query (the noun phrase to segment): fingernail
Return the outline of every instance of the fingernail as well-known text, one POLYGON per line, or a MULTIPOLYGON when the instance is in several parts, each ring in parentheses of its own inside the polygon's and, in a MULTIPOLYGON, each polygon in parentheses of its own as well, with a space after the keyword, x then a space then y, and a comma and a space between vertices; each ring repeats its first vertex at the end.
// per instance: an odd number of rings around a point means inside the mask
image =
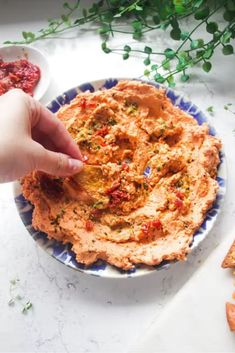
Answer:
POLYGON ((83 155, 83 159, 82 157, 83 161, 83 162, 87 162, 88 158, 86 155, 83 155))
POLYGON ((69 166, 72 170, 76 172, 77 170, 77 172, 81 170, 83 168, 83 164, 82 161, 74 159, 69 159, 69 166))

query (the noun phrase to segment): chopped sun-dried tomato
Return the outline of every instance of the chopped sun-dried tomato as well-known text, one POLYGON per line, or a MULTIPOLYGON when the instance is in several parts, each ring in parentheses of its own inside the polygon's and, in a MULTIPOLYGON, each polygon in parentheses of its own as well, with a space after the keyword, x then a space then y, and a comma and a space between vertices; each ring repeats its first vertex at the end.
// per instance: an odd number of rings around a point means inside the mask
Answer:
POLYGON ((89 102, 88 104, 87 102, 87 107, 90 108, 94 108, 98 105, 97 104, 93 102, 89 102))
POLYGON ((87 102, 86 98, 82 97, 80 101, 79 106, 83 109, 85 109, 87 106, 87 102))
POLYGON ((106 141, 102 141, 101 140, 100 144, 103 148, 104 147, 108 145, 104 142, 106 141))
POLYGON ((96 131, 95 135, 99 136, 104 137, 108 134, 109 130, 107 126, 103 126, 102 128, 96 131))
POLYGON ((85 229, 88 231, 92 231, 94 227, 94 223, 90 220, 87 220, 85 224, 85 229))
POLYGON ((129 165, 124 161, 123 163, 122 161, 122 170, 127 171, 128 173, 129 169, 129 165))
POLYGON ((178 199, 183 200, 184 198, 184 194, 182 192, 178 191, 176 193, 177 198, 180 198, 178 199))
POLYGON ((95 220, 100 219, 103 213, 103 210, 101 209, 95 209, 93 210, 92 210, 90 214, 90 218, 95 220))
POLYGON ((144 235, 148 236, 149 235, 156 229, 161 229, 162 225, 160 220, 157 219, 157 220, 147 222, 143 224, 142 225, 141 229, 144 235))
POLYGON ((119 188, 120 184, 120 182, 115 182, 110 188, 106 190, 106 194, 109 194, 114 193, 112 192, 119 188))
POLYGON ((87 102, 87 99, 84 97, 82 97, 80 101, 79 106, 83 109, 90 108, 94 108, 96 107, 96 103, 92 102, 87 102))
POLYGON ((130 197, 127 193, 117 189, 115 190, 111 193, 110 194, 110 206, 114 206, 119 204, 119 203, 123 201, 127 201, 131 198, 130 197))
POLYGON ((175 201, 175 204, 176 208, 182 208, 183 204, 183 201, 181 199, 177 198, 175 201))

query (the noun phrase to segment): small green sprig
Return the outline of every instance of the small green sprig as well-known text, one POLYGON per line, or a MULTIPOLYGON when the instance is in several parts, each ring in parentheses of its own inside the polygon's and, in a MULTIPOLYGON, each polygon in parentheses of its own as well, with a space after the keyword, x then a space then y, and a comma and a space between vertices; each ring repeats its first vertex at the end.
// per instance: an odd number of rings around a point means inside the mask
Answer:
POLYGON ((209 106, 206 110, 211 116, 214 116, 214 107, 213 106, 209 106))
POLYGON ((232 103, 228 103, 224 105, 224 110, 228 111, 233 114, 235 115, 235 111, 230 108, 234 105, 232 103))
POLYGON ((10 285, 9 290, 10 298, 8 302, 9 307, 10 306, 14 306, 17 302, 21 307, 21 312, 25 314, 34 306, 30 300, 26 300, 24 295, 22 293, 21 295, 22 289, 20 285, 20 280, 19 278, 15 278, 11 280, 10 281, 10 285))
POLYGON ((190 78, 189 72, 192 66, 200 65, 206 74, 212 70, 212 58, 217 47, 221 47, 223 55, 230 55, 234 53, 234 49, 232 43, 235 37, 235 1, 222 1, 218 4, 215 0, 213 9, 203 3, 199 7, 197 6, 192 9, 192 16, 198 22, 191 32, 186 32, 179 28, 179 21, 175 20, 171 25, 170 35, 173 40, 181 42, 177 49, 167 48, 162 52, 155 52, 149 46, 145 46, 141 49, 136 50, 130 46, 125 45, 122 49, 112 49, 103 43, 102 48, 106 53, 115 52, 122 53, 124 60, 128 59, 131 54, 138 52, 145 56, 143 60, 143 65, 148 66, 144 71, 144 75, 153 78, 156 82, 163 83, 168 83, 169 86, 174 87, 175 83, 174 75, 180 74, 181 81, 186 83, 190 78), (199 27, 204 27, 206 32, 212 36, 209 42, 202 38, 195 37, 195 33, 199 27), (222 29, 217 22, 211 19, 217 13, 222 11, 223 9, 223 17, 226 23, 222 29), (156 65, 155 61, 157 56, 162 56, 161 63, 156 65))

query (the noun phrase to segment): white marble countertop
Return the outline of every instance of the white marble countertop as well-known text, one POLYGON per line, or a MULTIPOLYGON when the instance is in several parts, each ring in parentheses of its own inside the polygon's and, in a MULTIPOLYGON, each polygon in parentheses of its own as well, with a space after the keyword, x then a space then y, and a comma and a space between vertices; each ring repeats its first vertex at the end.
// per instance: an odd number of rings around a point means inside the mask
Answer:
MULTIPOLYGON (((221 259, 233 237, 232 230, 235 223, 235 132, 235 115, 223 109, 224 105, 230 102, 235 103, 234 56, 230 56, 221 62, 222 56, 219 52, 215 57, 213 69, 209 75, 199 71, 192 81, 178 86, 194 102, 204 110, 213 104, 215 114, 209 118, 222 138, 227 158, 228 170, 228 191, 222 214, 213 230, 196 251, 189 255, 187 262, 175 264, 167 270, 156 272, 149 276, 125 280, 115 280, 92 277, 73 271, 51 258, 35 244, 25 229, 17 213, 13 200, 11 184, 0 185, 0 237, 1 241, 0 256, 0 352, 81 352, 124 353, 145 337, 150 324, 157 323, 162 327, 161 332, 167 334, 168 328, 166 312, 177 306, 171 313, 181 313, 176 316, 169 315, 172 324, 178 326, 186 320, 189 314, 182 300, 177 300, 177 292, 192 283, 195 275, 198 302, 202 303, 207 292, 211 290, 211 305, 207 307, 202 304, 197 307, 202 316, 210 315, 213 309, 213 331, 215 336, 220 337, 220 345, 210 345, 205 334, 206 327, 200 324, 200 320, 189 320, 187 334, 184 338, 174 336, 175 344, 166 342, 158 347, 151 347, 154 352, 166 351, 170 352, 173 346, 175 351, 200 352, 235 352, 235 336, 229 333, 224 312, 224 302, 231 299, 233 278, 228 271, 220 269, 221 259), (26 315, 21 314, 19 306, 9 307, 9 281, 17 276, 20 280, 25 294, 33 303, 33 309, 26 315), (203 268, 213 277, 219 272, 217 287, 224 286, 224 290, 216 292, 216 287, 208 285, 209 278, 200 274, 203 268), (195 342, 194 329, 202 338, 195 342), (214 252, 214 256, 207 260, 208 256, 214 252), (221 322, 225 329, 221 331, 221 322)), ((51 68, 52 82, 47 94, 43 99, 44 103, 63 91, 80 83, 105 77, 139 77, 143 71, 142 59, 134 58, 123 62, 119 55, 106 55, 100 49, 100 40, 95 31, 74 31, 65 39, 55 39, 36 43, 35 46, 45 51, 48 56, 51 68)), ((0 41, 19 38, 19 33, 23 30, 36 30, 42 27, 46 19, 60 14, 62 1, 55 0, 29 1, 0 0, 0 41)), ((157 45, 165 47, 167 43, 163 33, 157 38, 157 45)), ((114 43, 125 44, 132 39, 121 36, 114 43)))

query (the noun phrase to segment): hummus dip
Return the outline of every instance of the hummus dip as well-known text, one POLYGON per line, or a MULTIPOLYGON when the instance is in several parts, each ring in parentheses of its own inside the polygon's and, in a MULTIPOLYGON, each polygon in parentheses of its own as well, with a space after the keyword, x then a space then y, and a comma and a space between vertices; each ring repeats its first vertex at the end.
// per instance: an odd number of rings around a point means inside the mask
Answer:
POLYGON ((88 157, 87 164, 82 172, 72 177, 60 178, 35 171, 23 179, 23 195, 34 205, 33 218, 33 228, 47 233, 48 237, 67 243, 71 243, 78 262, 89 265, 100 259, 125 270, 132 268, 137 264, 158 265, 164 260, 185 260, 195 233, 202 223, 206 213, 215 200, 218 187, 216 178, 221 143, 219 139, 210 135, 207 124, 199 125, 193 117, 174 106, 166 96, 165 91, 148 84, 136 81, 121 81, 111 89, 79 94, 70 104, 62 107, 57 114, 81 149, 82 153, 88 157))

